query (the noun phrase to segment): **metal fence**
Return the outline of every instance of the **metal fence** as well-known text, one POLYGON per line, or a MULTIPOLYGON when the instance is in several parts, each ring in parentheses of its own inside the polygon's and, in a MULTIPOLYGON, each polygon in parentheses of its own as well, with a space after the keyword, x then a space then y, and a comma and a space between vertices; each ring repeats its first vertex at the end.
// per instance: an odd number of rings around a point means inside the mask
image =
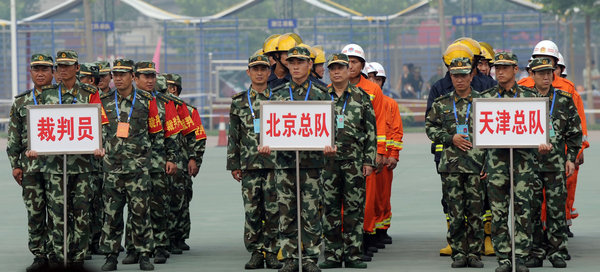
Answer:
MULTIPOLYGON (((268 29, 268 19, 252 19, 230 18, 211 21, 207 23, 191 24, 152 20, 116 21, 113 29, 93 32, 93 60, 125 57, 137 60, 151 60, 159 39, 161 43, 160 72, 180 73, 183 78, 184 95, 205 114, 212 112, 212 107, 223 93, 218 90, 224 87, 223 78, 214 78, 212 62, 224 60, 244 60, 262 45, 264 38, 275 33, 296 32, 310 45, 322 45, 327 53, 339 51, 345 44, 356 43, 364 47, 369 61, 379 61, 386 69, 389 89, 395 89, 397 79, 401 76, 403 64, 412 63, 421 67, 422 78, 426 81, 436 73, 436 68, 441 66, 441 58, 440 31, 436 15, 417 15, 385 21, 358 21, 337 17, 298 18, 296 29, 268 29)), ((516 14, 483 14, 481 26, 453 26, 451 18, 447 17, 446 32, 448 42, 465 35, 490 43, 498 49, 511 49, 521 56, 521 65, 525 64, 533 46, 541 39, 552 39, 561 45, 565 36, 558 31, 554 17, 540 13, 529 12, 516 14)), ((88 59, 85 53, 85 27, 82 20, 42 20, 18 25, 18 49, 19 89, 23 91, 32 87, 28 71, 29 55, 38 52, 46 52, 54 55, 57 50, 67 48, 77 50, 81 59, 88 59)), ((10 87, 10 30, 8 26, 0 27, 0 80, 10 87)), ((7 118, 12 94, 8 87, 0 91, 0 118, 7 118)), ((234 66, 241 63, 232 62, 234 66)))

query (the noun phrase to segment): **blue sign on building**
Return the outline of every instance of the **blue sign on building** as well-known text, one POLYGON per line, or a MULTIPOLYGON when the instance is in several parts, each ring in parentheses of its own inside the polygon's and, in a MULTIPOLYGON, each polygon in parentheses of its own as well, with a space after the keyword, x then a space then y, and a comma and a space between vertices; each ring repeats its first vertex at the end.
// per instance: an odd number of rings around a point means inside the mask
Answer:
POLYGON ((279 28, 296 28, 297 26, 297 20, 295 19, 269 19, 268 22, 268 26, 270 29, 279 28))
POLYGON ((453 16, 452 19, 452 23, 454 26, 475 25, 481 25, 482 23, 482 15, 474 14, 470 15, 460 16, 453 16))
POLYGON ((92 22, 92 31, 102 31, 107 32, 114 31, 114 22, 110 21, 99 21, 95 22, 92 22))

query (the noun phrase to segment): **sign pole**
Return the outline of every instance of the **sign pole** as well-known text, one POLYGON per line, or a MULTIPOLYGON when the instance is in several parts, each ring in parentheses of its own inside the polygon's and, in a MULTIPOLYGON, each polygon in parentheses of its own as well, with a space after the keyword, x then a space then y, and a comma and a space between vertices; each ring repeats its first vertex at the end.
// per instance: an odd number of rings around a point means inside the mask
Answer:
POLYGON ((510 150, 510 196, 511 218, 511 227, 512 229, 510 233, 511 233, 511 252, 512 272, 516 272, 516 264, 515 259, 516 261, 515 252, 515 218, 514 195, 514 182, 513 155, 513 148, 508 149, 510 150))
POLYGON ((300 181, 300 164, 299 151, 297 150, 295 151, 296 155, 296 184, 297 206, 297 221, 298 241, 297 245, 298 249, 299 267, 299 272, 302 272, 303 268, 302 267, 302 247, 301 234, 302 230, 301 213, 301 204, 300 181))
POLYGON ((66 268, 67 264, 68 238, 67 229, 67 224, 68 220, 67 213, 67 181, 68 183, 67 176, 67 155, 63 153, 63 255, 64 253, 63 259, 63 263, 66 268))

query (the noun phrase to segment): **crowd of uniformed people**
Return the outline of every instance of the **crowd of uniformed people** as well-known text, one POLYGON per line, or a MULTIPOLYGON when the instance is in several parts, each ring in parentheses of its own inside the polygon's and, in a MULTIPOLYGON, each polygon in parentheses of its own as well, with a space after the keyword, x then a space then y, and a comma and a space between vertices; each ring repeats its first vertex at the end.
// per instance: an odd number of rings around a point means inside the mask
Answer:
MULTIPOLYGON (((141 270, 154 270, 150 257, 157 263, 165 263, 170 254, 179 254, 190 248, 185 242, 190 232, 189 205, 192 195, 192 180, 201 164, 206 138, 197 110, 178 97, 182 90, 181 77, 175 74, 159 74, 151 61, 115 60, 112 67, 106 62, 79 64, 76 51, 60 50, 54 59, 46 54, 31 55, 30 72, 35 87, 17 96, 12 108, 7 150, 15 179, 23 188, 23 197, 28 213, 29 247, 35 259, 28 271, 60 267, 65 260, 70 267, 80 267, 93 254, 107 255, 102 271, 116 270, 119 251, 127 252, 123 264, 139 263, 141 270), (103 148, 90 155, 67 155, 68 200, 68 256, 63 256, 62 156, 37 154, 36 150, 27 150, 26 105, 97 103, 102 105, 103 148), (123 227, 123 209, 127 203, 128 216, 123 227), (125 246, 120 245, 125 230, 125 246)), ((295 33, 268 36, 262 47, 249 58, 246 72, 251 82, 247 90, 233 96, 230 108, 226 168, 241 185, 245 216, 243 239, 250 258, 244 269, 272 268, 281 271, 318 271, 331 268, 367 268, 375 253, 393 242, 388 232, 392 215, 390 200, 393 175, 403 143, 403 129, 397 102, 381 92, 388 78, 381 63, 369 62, 361 45, 349 44, 327 57, 321 46, 309 46, 295 33), (335 145, 326 147, 321 151, 299 151, 300 195, 296 194, 296 159, 294 151, 274 151, 260 144, 260 101, 316 101, 333 101, 335 145), (323 82, 325 68, 328 72, 330 85, 323 82), (299 243, 303 257, 299 261, 299 243), (303 241, 297 241, 300 230, 303 241)), ((540 267, 547 258, 554 267, 566 267, 569 226, 578 215, 573 205, 578 168, 583 162, 583 150, 589 146, 581 98, 570 81, 560 75, 566 67, 557 47, 552 41, 544 40, 535 46, 527 67, 530 76, 517 83, 518 59, 511 51, 495 52, 491 45, 465 37, 453 42, 441 57, 448 73, 432 86, 427 105, 425 127, 432 144, 435 166, 442 180, 442 203, 448 224, 447 245, 439 254, 452 256, 451 267, 483 267, 481 255, 496 255, 499 265, 495 271, 528 271, 528 267, 540 267), (473 147, 473 98, 549 97, 550 142, 535 149, 516 149, 514 160, 515 227, 514 231, 516 263, 511 262, 511 242, 508 224, 510 187, 507 149, 479 149, 473 147)))
MULTIPOLYGON (((182 91, 181 76, 177 74, 159 74, 154 63, 150 61, 135 62, 129 59, 115 59, 112 66, 107 62, 79 63, 78 54, 72 50, 59 50, 55 58, 45 53, 32 54, 30 64, 30 73, 34 88, 16 96, 11 109, 7 149, 14 179, 21 186, 28 217, 28 246, 35 259, 26 271, 59 271, 64 268, 83 269, 84 260, 89 260, 94 255, 106 255, 106 263, 100 268, 104 271, 117 270, 117 257, 122 250, 126 253, 123 264, 139 263, 140 270, 154 270, 150 257, 154 257, 154 263, 165 263, 171 254, 181 254, 190 247, 185 243, 191 228, 189 205, 192 195, 192 177, 197 175, 205 148, 206 135, 197 109, 178 97, 182 91), (35 150, 28 150, 27 105, 101 104, 101 122, 102 148, 95 149, 94 154, 66 155, 66 169, 63 169, 63 156, 40 154, 35 150), (67 191, 63 197, 63 170, 66 170, 67 191), (62 206, 66 203, 68 208, 66 223, 62 206), (125 204, 128 208, 124 227, 123 217, 125 204), (67 245, 65 257, 63 243, 67 245), (65 223, 67 233, 62 232, 65 223), (122 236, 126 241, 122 247, 122 236)), ((70 126, 56 119, 57 128, 70 126)))

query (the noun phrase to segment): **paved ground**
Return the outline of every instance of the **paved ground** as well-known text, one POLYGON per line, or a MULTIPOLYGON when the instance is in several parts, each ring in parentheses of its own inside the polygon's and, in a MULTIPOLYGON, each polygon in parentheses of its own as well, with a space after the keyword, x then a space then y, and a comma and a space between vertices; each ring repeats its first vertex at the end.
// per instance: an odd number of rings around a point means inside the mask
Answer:
MULTIPOLYGON (((440 205, 441 191, 440 181, 434 170, 427 139, 424 134, 407 134, 405 138, 405 148, 401 153, 400 163, 395 173, 392 198, 393 212, 392 227, 389 231, 395 242, 375 255, 373 262, 369 263, 369 271, 458 271, 450 268, 450 257, 438 257, 438 250, 445 245, 445 222, 440 205)), ((225 147, 208 147, 200 173, 194 182, 194 198, 192 202, 192 237, 188 242, 193 249, 181 255, 172 257, 167 264, 156 266, 156 271, 241 271, 249 256, 245 251, 242 238, 243 224, 243 210, 239 184, 233 180, 225 168, 225 147)), ((567 271, 598 271, 600 250, 600 185, 594 176, 599 173, 600 152, 596 147, 600 146, 600 131, 590 134, 592 148, 585 152, 585 163, 582 167, 575 205, 581 215, 574 223, 572 230, 576 236, 569 241, 569 247, 573 260, 568 263, 567 271)), ((0 173, 5 179, 0 185, 0 253, 0 271, 24 271, 24 267, 30 264, 32 257, 27 249, 26 215, 19 188, 14 182, 10 174, 10 167, 5 153, 0 151, 0 173)), ((496 268, 495 257, 484 257, 485 268, 480 271, 492 271, 496 268)), ((86 263, 90 268, 99 269, 103 262, 101 255, 86 263)), ((138 265, 118 265, 119 271, 138 270, 138 265)), ((531 271, 555 271, 547 261, 545 267, 531 271)), ((5 149, 5 140, 0 140, 0 148, 5 149)), ((209 139, 209 145, 216 145, 216 139, 209 139)))

